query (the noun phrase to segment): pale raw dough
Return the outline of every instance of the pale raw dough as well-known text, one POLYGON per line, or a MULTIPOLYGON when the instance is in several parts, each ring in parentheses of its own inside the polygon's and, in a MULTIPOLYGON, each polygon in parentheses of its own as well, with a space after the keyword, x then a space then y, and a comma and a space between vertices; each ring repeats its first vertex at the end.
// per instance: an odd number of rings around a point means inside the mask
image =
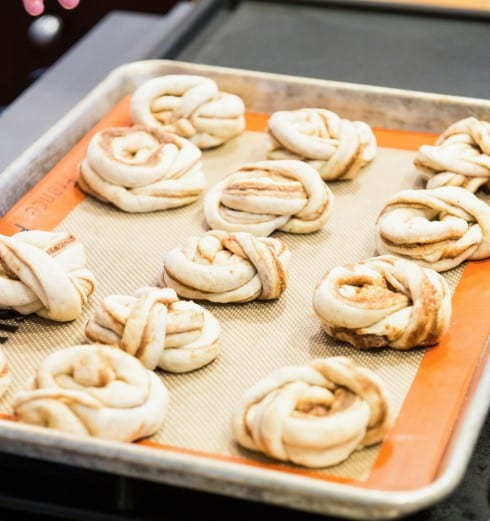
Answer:
POLYGON ((190 237, 181 247, 172 249, 166 254, 160 277, 160 286, 173 288, 180 297, 221 303, 234 302, 247 302, 255 299, 266 300, 276 299, 286 290, 288 279, 287 267, 291 253, 285 243, 277 239, 262 237, 257 237, 245 232, 232 233, 212 230, 199 236, 190 237))
POLYGON ((113 127, 99 131, 90 141, 85 159, 81 162, 78 184, 82 190, 102 201, 110 203, 124 211, 133 213, 155 211, 184 206, 192 203, 200 197, 205 187, 205 178, 202 170, 201 151, 188 140, 166 132, 141 126, 113 127))
POLYGON ((137 88, 131 98, 131 114, 134 123, 141 124, 177 134, 188 139, 198 147, 202 149, 212 148, 221 145, 245 130, 245 106, 243 101, 239 96, 229 93, 220 91, 215 81, 210 78, 194 75, 167 75, 148 80, 137 88))
POLYGON ((271 141, 269 150, 267 154, 267 159, 295 159, 307 162, 317 170, 322 178, 327 181, 352 179, 358 175, 363 167, 370 163, 375 158, 377 151, 376 139, 371 128, 367 123, 360 121, 351 121, 340 117, 334 112, 319 108, 304 108, 295 110, 274 112, 268 120, 268 133, 271 141))
POLYGON ((461 187, 444 186, 439 188, 420 190, 402 190, 390 198, 378 216, 375 226, 376 246, 379 254, 393 254, 413 260, 424 266, 440 272, 449 270, 468 260, 477 260, 490 257, 490 207, 471 192, 461 187))
POLYGON ((65 232, 51 232, 35 230, 16 233, 11 237, 0 235, 0 309, 14 309, 24 315, 35 313, 43 317, 57 321, 72 321, 80 315, 85 304, 95 288, 95 277, 86 267, 86 259, 84 247, 72 234, 65 232))
POLYGON ((53 353, 43 360, 24 390, 17 391, 13 399, 13 411, 21 422, 53 429, 77 435, 92 436, 109 440, 130 442, 154 434, 163 424, 168 402, 168 391, 156 374, 146 368, 135 358, 117 348, 96 344, 67 347, 53 353))
POLYGON ((208 190, 204 199, 205 218, 210 228, 229 231, 245 231, 257 236, 269 236, 275 229, 291 233, 308 233, 320 230, 328 220, 333 201, 333 194, 314 168, 303 162, 295 160, 266 160, 244 165, 208 190))
POLYGON ((105 297, 87 323, 85 333, 89 341, 118 347, 139 359, 147 369, 160 368, 170 372, 187 372, 200 368, 214 360, 218 354, 221 344, 221 330, 218 320, 207 310, 192 301, 179 300, 174 290, 167 288, 144 287, 136 291, 134 295, 112 295, 105 297))
POLYGON ((335 465, 347 459, 354 451, 382 441, 393 422, 393 412, 390 395, 383 381, 373 372, 356 364, 348 357, 332 357, 312 360, 303 365, 279 368, 266 376, 245 392, 232 415, 232 433, 238 444, 250 450, 260 452, 274 459, 291 462, 305 467, 318 468, 335 465))
POLYGON ((414 164, 427 180, 427 189, 443 186, 459 186, 475 193, 481 188, 490 190, 490 122, 482 121, 472 117, 468 117, 452 124, 440 135, 434 146, 426 145, 421 146, 414 160, 414 164))
POLYGON ((367 259, 358 263, 335 267, 327 272, 314 289, 313 308, 327 333, 360 349, 378 348, 387 346, 404 350, 419 346, 428 346, 436 344, 449 327, 451 315, 451 295, 445 279, 437 272, 431 269, 423 268, 414 262, 401 259, 391 254, 367 259))

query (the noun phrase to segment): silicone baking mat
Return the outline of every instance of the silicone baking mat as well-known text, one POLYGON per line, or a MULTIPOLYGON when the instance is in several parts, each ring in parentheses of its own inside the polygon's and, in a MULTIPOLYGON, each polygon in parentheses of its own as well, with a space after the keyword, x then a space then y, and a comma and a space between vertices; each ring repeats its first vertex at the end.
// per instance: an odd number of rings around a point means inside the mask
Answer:
MULTIPOLYGON (((361 352, 325 335, 311 307, 313 288, 328 268, 376 255, 373 232, 375 220, 388 195, 406 187, 424 187, 412 164, 414 152, 423 143, 433 143, 435 135, 375 128, 379 149, 376 159, 353 181, 329 183, 334 195, 333 210, 324 230, 309 235, 274 233, 287 243, 292 253, 287 291, 276 301, 229 305, 202 304, 218 318, 223 329, 222 348, 218 358, 206 367, 188 374, 173 374, 157 371, 170 391, 170 404, 163 428, 144 445, 296 473, 373 488, 407 490, 432 482, 478 365, 484 355, 488 328, 485 308, 489 298, 487 277, 489 262, 470 263, 443 274, 454 292, 451 328, 437 347, 401 352, 389 349, 361 352), (251 385, 277 367, 302 363, 312 358, 344 354, 379 373, 394 395, 397 423, 382 444, 356 452, 341 465, 314 471, 274 461, 238 447, 231 438, 230 415, 235 403, 251 385)), ((25 382, 41 359, 57 349, 84 342, 84 324, 104 296, 115 293, 131 293, 142 285, 155 285, 166 251, 182 244, 187 237, 207 231, 201 201, 179 209, 142 214, 128 214, 84 195, 75 185, 79 162, 83 159, 90 136, 100 128, 131 124, 128 97, 122 100, 22 199, 0 221, 0 233, 11 234, 23 229, 55 229, 73 232, 85 246, 89 266, 97 278, 97 287, 81 317, 71 323, 59 324, 32 315, 16 323, 3 346, 13 375, 13 383, 0 404, 0 409, 8 419, 12 394, 25 382)), ((265 158, 267 114, 247 114, 247 131, 222 147, 203 153, 203 167, 209 187, 244 163, 265 158)))

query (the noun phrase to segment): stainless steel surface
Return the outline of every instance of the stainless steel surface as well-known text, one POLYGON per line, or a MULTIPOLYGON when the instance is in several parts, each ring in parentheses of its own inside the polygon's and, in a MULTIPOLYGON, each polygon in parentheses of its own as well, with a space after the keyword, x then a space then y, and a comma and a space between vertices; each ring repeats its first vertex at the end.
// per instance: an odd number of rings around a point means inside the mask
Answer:
MULTIPOLYGON (((456 428, 440 474, 431 484, 421 489, 401 492, 376 491, 284 473, 193 455, 162 450, 131 444, 117 444, 96 439, 84 440, 44 429, 38 429, 4 421, 0 426, 0 438, 3 451, 89 468, 166 483, 310 511, 356 519, 390 519, 420 510, 439 501, 450 493, 462 478, 487 412, 490 398, 490 366, 486 366, 460 424, 456 428)), ((291 106, 305 99, 333 98, 346 117, 355 117, 356 113, 367 110, 374 123, 395 128, 423 128, 433 131, 469 110, 475 115, 489 119, 490 101, 437 95, 319 80, 314 80, 163 60, 150 60, 127 64, 116 69, 4 171, 0 175, 0 193, 10 195, 4 210, 23 192, 25 180, 33 178, 33 169, 43 176, 94 123, 122 97, 130 93, 148 78, 167 73, 191 73, 213 76, 223 88, 243 96, 250 110, 262 111, 291 106), (357 103, 351 103, 354 95, 357 103)))
POLYGON ((437 16, 416 11, 405 11, 364 7, 362 2, 334 2, 291 2, 245 1, 239 3, 235 9, 222 10, 202 32, 193 38, 177 57, 182 60, 213 65, 226 66, 373 85, 469 97, 490 99, 490 75, 488 43, 490 31, 490 17, 437 16))

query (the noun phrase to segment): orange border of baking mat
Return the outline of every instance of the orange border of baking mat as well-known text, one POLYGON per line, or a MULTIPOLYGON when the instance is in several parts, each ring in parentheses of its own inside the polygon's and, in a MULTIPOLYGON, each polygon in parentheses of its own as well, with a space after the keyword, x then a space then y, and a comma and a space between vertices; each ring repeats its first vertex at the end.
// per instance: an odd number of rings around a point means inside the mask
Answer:
MULTIPOLYGON (((467 263, 453 297, 453 308, 450 328, 438 345, 426 350, 416 375, 405 399, 396 423, 383 442, 378 456, 366 481, 333 476, 305 469, 255 461, 251 459, 226 456, 171 446, 147 440, 139 441, 141 445, 223 461, 307 476, 317 479, 381 490, 410 490, 429 484, 435 479, 451 435, 467 400, 476 372, 488 358, 485 348, 489 332, 488 311, 490 307, 489 260, 467 263)), ((23 229, 53 229, 85 196, 75 185, 78 174, 78 164, 84 158, 89 141, 96 131, 106 127, 130 125, 129 97, 125 97, 33 188, 0 220, 0 232, 9 235, 23 229)), ((434 134, 383 129, 374 129, 379 146, 410 150, 417 150, 421 144, 432 144, 436 138, 434 134)), ((265 131, 269 115, 250 112, 247 116, 247 131, 265 131)), ((0 415, 6 420, 12 416, 0 415)))

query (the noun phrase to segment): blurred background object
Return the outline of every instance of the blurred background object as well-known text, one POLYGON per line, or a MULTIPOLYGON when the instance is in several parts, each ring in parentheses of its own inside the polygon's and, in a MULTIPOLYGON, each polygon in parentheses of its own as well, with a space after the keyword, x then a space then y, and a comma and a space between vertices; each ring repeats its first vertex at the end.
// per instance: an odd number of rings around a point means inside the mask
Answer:
POLYGON ((25 10, 20 0, 10 0, 2 3, 2 15, 0 19, 0 65, 2 72, 0 79, 0 106, 7 106, 100 20, 109 12, 115 10, 123 10, 143 13, 166 14, 178 0, 83 0, 75 10, 65 10, 54 0, 46 0, 44 14, 37 18, 29 15, 25 10))
POLYGON ((47 47, 54 44, 57 39, 61 36, 64 23, 61 17, 47 14, 35 19, 30 25, 28 29, 28 35, 31 42, 38 47, 47 47))

